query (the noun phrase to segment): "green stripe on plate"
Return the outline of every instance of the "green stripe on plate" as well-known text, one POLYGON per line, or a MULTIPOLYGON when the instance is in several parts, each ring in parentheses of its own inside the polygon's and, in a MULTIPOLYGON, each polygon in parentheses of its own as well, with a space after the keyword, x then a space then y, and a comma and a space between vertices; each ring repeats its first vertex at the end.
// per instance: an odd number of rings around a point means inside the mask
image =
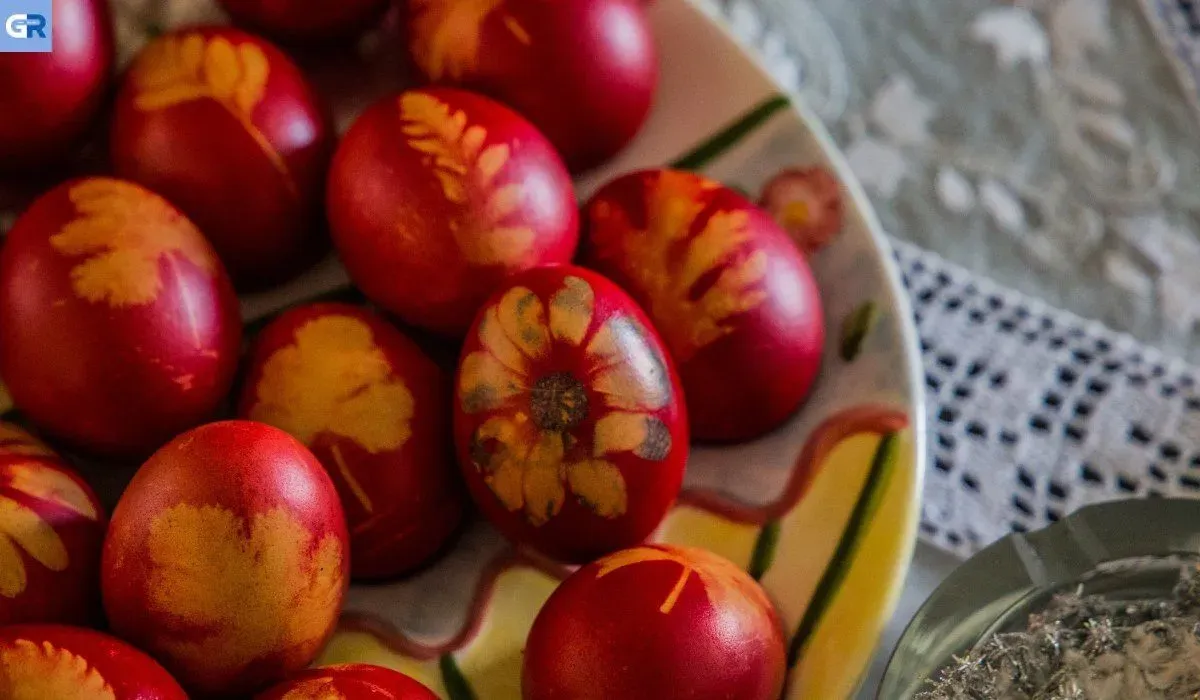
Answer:
POLYGON ((781 94, 777 94, 768 98, 701 144, 671 163, 670 167, 682 170, 698 170, 713 161, 764 124, 774 115, 790 105, 789 97, 781 94))
POLYGON ((778 520, 772 520, 764 525, 756 541, 748 572, 756 581, 761 579, 773 565, 780 536, 780 524, 778 520))
POLYGON ((476 700, 476 696, 468 681, 459 668, 452 654, 445 654, 439 658, 439 667, 444 685, 451 700, 476 700))

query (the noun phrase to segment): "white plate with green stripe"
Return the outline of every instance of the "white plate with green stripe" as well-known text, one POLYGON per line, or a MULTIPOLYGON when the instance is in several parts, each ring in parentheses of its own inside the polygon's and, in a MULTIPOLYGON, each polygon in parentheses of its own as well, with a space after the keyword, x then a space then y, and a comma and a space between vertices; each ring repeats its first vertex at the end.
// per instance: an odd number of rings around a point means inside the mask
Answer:
MULTIPOLYGON (((831 244, 811 257, 829 324, 823 369, 810 400, 786 426, 755 442, 736 446, 692 448, 684 494, 655 537, 659 541, 699 546, 726 556, 757 576, 779 607, 790 645, 787 699, 835 700, 853 696, 899 596, 915 539, 924 454, 922 385, 910 310, 877 223, 862 192, 813 114, 777 95, 778 88, 736 41, 688 0, 659 0, 651 11, 662 58, 662 83, 654 114, 634 144, 614 162, 579 182, 581 200, 616 173, 681 161, 742 190, 756 193, 770 176, 785 167, 824 166, 843 184, 845 227, 831 244), (873 317, 867 330, 847 319, 873 317)), ((397 668, 421 680, 446 699, 520 700, 520 668, 525 637, 538 611, 564 574, 519 557, 486 523, 476 523, 445 558, 413 579, 390 585, 352 587, 345 618, 318 663, 369 662, 397 668)), ((265 314, 294 292, 283 292, 247 305, 249 316, 265 314)), ((342 283, 334 271, 304 281, 308 294, 342 283)))

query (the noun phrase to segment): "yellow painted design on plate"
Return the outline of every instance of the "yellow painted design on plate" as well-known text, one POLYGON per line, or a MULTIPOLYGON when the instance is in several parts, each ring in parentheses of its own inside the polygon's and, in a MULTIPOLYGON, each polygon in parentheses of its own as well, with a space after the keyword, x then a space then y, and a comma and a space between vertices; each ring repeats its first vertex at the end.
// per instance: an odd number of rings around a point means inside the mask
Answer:
POLYGON ((52 247, 63 256, 87 256, 85 260, 74 265, 70 274, 74 291, 80 297, 92 303, 104 302, 115 308, 145 305, 155 302, 163 286, 161 263, 165 261, 172 266, 184 260, 211 274, 218 269, 216 261, 199 230, 162 198, 134 184, 107 178, 92 178, 71 187, 69 196, 78 216, 49 238, 52 247))
POLYGON ((164 510, 151 521, 148 543, 150 573, 146 588, 150 595, 149 606, 155 614, 182 621, 176 632, 165 628, 155 641, 158 650, 180 660, 215 686, 256 661, 270 657, 281 664, 307 660, 322 641, 343 591, 342 561, 345 555, 341 542, 331 533, 318 538, 283 507, 258 514, 248 521, 221 507, 178 504, 164 510))
POLYGON ((12 646, 0 646, 0 698, 11 700, 117 700, 115 693, 104 677, 83 658, 45 641, 40 643, 25 639, 17 639, 12 646))
POLYGON ((702 229, 693 235, 693 227, 705 209, 704 194, 720 185, 688 173, 664 171, 649 185, 647 196, 647 230, 635 230, 626 213, 610 205, 597 207, 594 213, 604 228, 617 234, 609 244, 619 248, 607 252, 646 294, 652 317, 679 361, 686 361, 697 351, 735 330, 736 316, 758 308, 768 297, 762 286, 768 264, 766 253, 747 245, 751 239, 749 214, 744 211, 717 211, 707 218, 702 229))
POLYGON ((477 71, 484 22, 490 14, 503 4, 505 0, 412 0, 414 19, 411 26, 414 58, 428 76, 435 81, 445 79, 459 81, 477 71))
POLYGON ((687 549, 686 557, 669 550, 651 546, 642 546, 614 553, 598 561, 599 569, 595 578, 600 579, 616 571, 648 562, 673 562, 681 567, 680 576, 659 609, 661 613, 668 614, 672 611, 693 573, 702 585, 708 599, 713 606, 723 609, 738 608, 755 608, 769 604, 763 592, 746 573, 723 558, 702 549, 687 549))
POLYGON ((523 510, 527 520, 540 527, 560 512, 568 491, 599 516, 612 519, 626 513, 628 501, 625 478, 607 456, 628 451, 650 461, 662 461, 671 450, 670 434, 661 420, 649 412, 664 407, 671 394, 662 361, 646 347, 644 332, 631 319, 616 314, 607 319, 585 344, 593 323, 594 291, 584 279, 569 275, 551 297, 549 307, 532 291, 521 286, 508 290, 497 303, 486 308, 477 332, 481 347, 464 358, 459 377, 459 397, 464 412, 488 416, 473 435, 475 463, 495 497, 510 511, 523 510), (565 345, 570 353, 582 345, 589 375, 560 379, 551 405, 538 404, 539 383, 557 377, 537 376, 536 364, 550 356, 554 343, 565 345), (601 411, 595 417, 590 454, 567 457, 577 438, 572 431, 591 411, 601 411), (599 406, 586 404, 586 387, 604 400, 599 406))
POLYGON ((7 474, 7 484, 0 483, 0 524, 0 596, 14 598, 22 594, 27 587, 27 574, 21 550, 36 562, 52 571, 59 572, 66 570, 70 563, 68 551, 57 532, 37 512, 9 497, 3 495, 7 488, 75 512, 91 520, 98 519, 98 513, 84 490, 68 476, 50 467, 34 462, 20 464, 10 465, 4 470, 7 474))
POLYGON ((274 146, 253 122, 254 112, 263 99, 270 73, 270 63, 262 48, 251 42, 234 43, 221 35, 207 39, 199 33, 163 36, 151 42, 133 64, 131 73, 137 93, 134 104, 142 111, 155 111, 202 99, 212 100, 223 108, 242 125, 282 175, 294 195, 295 189, 286 162, 274 146))
POLYGON ((403 132, 412 148, 427 157, 447 201, 462 208, 462 213, 448 222, 456 242, 468 262, 478 265, 513 265, 521 261, 532 248, 534 233, 528 226, 505 224, 506 220, 520 209, 523 196, 521 183, 507 182, 499 175, 510 159, 511 151, 509 144, 497 143, 485 146, 488 136, 485 127, 469 124, 464 110, 452 110, 448 104, 425 92, 413 91, 400 96, 400 106, 403 132))

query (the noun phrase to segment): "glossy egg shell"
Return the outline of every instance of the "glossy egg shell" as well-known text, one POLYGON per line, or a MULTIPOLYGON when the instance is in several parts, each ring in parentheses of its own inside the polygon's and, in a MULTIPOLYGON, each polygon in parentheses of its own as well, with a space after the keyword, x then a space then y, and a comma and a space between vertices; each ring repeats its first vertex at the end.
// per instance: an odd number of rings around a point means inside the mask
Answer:
POLYGON ((118 639, 93 630, 56 625, 13 625, 0 628, 0 697, 85 700, 187 700, 187 695, 175 680, 151 657, 118 639))
POLYGON ((618 552, 578 570, 551 595, 534 622, 525 648, 522 686, 523 700, 679 700, 695 698, 735 698, 739 700, 778 700, 785 677, 785 648, 778 618, 764 591, 747 574, 728 561, 703 550, 652 544, 618 552))
POLYGON ((328 188, 328 214, 335 244, 352 279, 372 301, 412 323, 445 334, 462 336, 482 302, 509 275, 541 264, 569 261, 578 243, 578 216, 571 181, 557 154, 535 128, 511 110, 482 96, 452 89, 422 89, 382 99, 361 115, 344 137, 334 157, 328 188))
POLYGON ((112 76, 114 57, 114 46, 110 15, 107 0, 52 0, 53 48, 51 53, 0 53, 0 93, 3 97, 3 108, 0 112, 0 175, 23 170, 40 170, 58 163, 68 157, 79 145, 80 138, 97 117, 112 76))
POLYGON ((344 515, 332 483, 312 453, 284 431, 251 421, 227 421, 194 428, 160 449, 139 470, 115 508, 103 552, 101 578, 104 605, 114 632, 155 656, 195 695, 242 694, 256 691, 308 665, 336 624, 348 578, 349 549, 344 515))
POLYGON ((239 288, 253 290, 286 280, 315 262, 328 247, 322 224, 322 192, 334 138, 327 115, 304 76, 286 55, 266 41, 231 27, 181 29, 158 37, 143 49, 127 72, 117 98, 110 142, 112 162, 118 175, 141 183, 172 201, 206 233, 239 288))
POLYGON ((650 25, 640 0, 576 0, 552 4, 539 0, 511 0, 466 4, 452 0, 414 0, 408 4, 409 47, 418 68, 432 81, 463 85, 496 97, 527 117, 548 137, 574 172, 603 163, 625 146, 639 130, 651 108, 658 81, 658 58, 650 25))
POLYGON ((324 42, 349 39, 380 19, 388 5, 388 0, 343 0, 339 2, 329 2, 325 0, 219 0, 220 4, 236 23, 280 40, 290 42, 324 42))
POLYGON ((98 621, 100 609, 99 582, 100 551, 107 523, 106 513, 89 485, 46 446, 12 424, 0 422, 0 626, 17 623, 56 623, 84 625, 98 621))
POLYGON ((466 340, 458 369, 455 402, 455 436, 460 465, 473 497, 485 515, 509 538, 559 560, 579 562, 640 542, 655 529, 679 493, 688 452, 687 419, 677 378, 665 349, 643 313, 624 292, 596 273, 573 266, 553 266, 529 271, 512 279, 485 304, 466 340))
POLYGON ((16 405, 39 427, 87 451, 112 455, 145 455, 182 431, 209 418, 229 390, 235 371, 242 330, 237 301, 223 267, 197 228, 164 199, 132 183, 106 178, 89 178, 65 183, 41 197, 18 219, 0 253, 0 367, 16 405))
POLYGON ((239 416, 281 427, 306 444, 322 462, 339 492, 351 532, 352 574, 357 578, 389 578, 420 566, 439 550, 461 521, 465 495, 459 488, 450 435, 449 382, 439 367, 399 330, 366 309, 342 304, 314 304, 290 310, 265 327, 256 340, 240 401, 239 416))
POLYGON ((437 696, 422 684, 398 672, 382 667, 365 664, 347 664, 309 669, 298 673, 281 683, 258 695, 255 700, 292 700, 296 698, 336 698, 340 700, 437 700, 437 696))
POLYGON ((786 421, 808 394, 819 369, 824 338, 824 319, 819 293, 807 262, 771 217, 729 188, 695 174, 668 170, 648 170, 619 177, 601 189, 586 206, 584 260, 626 289, 645 308, 670 349, 682 377, 694 437, 706 440, 739 441, 760 435, 786 421))

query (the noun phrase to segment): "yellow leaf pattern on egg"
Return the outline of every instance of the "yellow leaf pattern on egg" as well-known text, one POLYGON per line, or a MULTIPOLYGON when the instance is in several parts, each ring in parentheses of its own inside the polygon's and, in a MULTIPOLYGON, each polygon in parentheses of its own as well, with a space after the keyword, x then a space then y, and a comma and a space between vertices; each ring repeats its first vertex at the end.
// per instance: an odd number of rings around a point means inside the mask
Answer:
POLYGON ((332 679, 325 678, 306 680, 298 683, 283 696, 280 700, 346 700, 346 696, 335 687, 332 679))
POLYGON ((651 185, 647 197, 647 230, 635 230, 626 213, 607 203, 601 203, 594 212, 608 234, 599 231, 596 237, 611 239, 605 242, 618 250, 608 250, 608 256, 645 292, 657 328, 661 331, 680 363, 687 360, 703 347, 734 331, 734 317, 759 307, 768 297, 762 286, 768 263, 766 253, 748 248, 750 216, 744 211, 720 211, 710 215, 701 231, 692 235, 693 227, 705 209, 704 194, 720 185, 687 173, 663 171, 651 185))
POLYGON ((181 623, 165 630, 154 639, 157 650, 178 659, 213 686, 218 686, 258 660, 290 666, 308 659, 318 649, 343 591, 343 545, 332 533, 317 537, 288 511, 278 507, 244 520, 223 507, 180 504, 167 508, 152 521, 148 538, 150 610, 181 623))
POLYGON ((151 304, 157 299, 163 285, 160 266, 164 261, 172 265, 184 260, 210 273, 217 271, 215 258, 197 228, 161 198, 134 184, 106 178, 92 178, 70 188, 69 196, 78 216, 50 238, 51 247, 64 256, 87 256, 85 260, 75 265, 70 274, 74 291, 81 298, 94 303, 104 302, 117 308, 151 304))
POLYGON ((263 99, 270 73, 270 63, 262 48, 251 42, 234 43, 221 35, 207 39, 199 32, 162 37, 150 43, 134 63, 131 73, 137 93, 134 104, 142 111, 155 111, 198 100, 209 99, 220 105, 246 129, 295 193, 289 170, 281 155, 252 120, 254 112, 263 99))
POLYGON ((426 93, 410 91, 401 97, 400 102, 403 133, 407 136, 410 147, 427 157, 447 201, 460 207, 464 212, 449 224, 459 248, 468 262, 478 265, 513 265, 521 261, 532 248, 534 233, 528 226, 506 222, 521 207, 522 187, 517 182, 504 182, 499 176, 511 157, 510 145, 499 143, 484 147, 488 137, 485 127, 469 124, 465 113, 426 93))
POLYGON ((740 569, 727 560, 705 550, 689 548, 685 551, 649 546, 642 546, 617 552, 598 561, 599 568, 595 578, 600 579, 618 570, 648 562, 673 562, 681 567, 680 576, 660 607, 660 613, 668 614, 672 611, 690 578, 694 573, 702 585, 709 601, 716 607, 723 609, 752 607, 756 604, 762 607, 769 607, 769 603, 761 589, 740 569))
POLYGON ((484 22, 493 11, 503 4, 504 0, 413 0, 414 20, 412 26, 414 58, 434 82, 446 78, 457 81, 475 72, 478 67, 478 57, 484 22))
POLYGON ((22 594, 27 587, 27 572, 22 551, 35 562, 54 572, 65 571, 69 565, 69 554, 58 533, 35 511, 4 493, 13 491, 63 507, 95 521, 98 517, 96 509, 84 490, 65 474, 44 465, 32 462, 10 466, 7 470, 8 483, 0 489, 0 596, 14 598, 22 594))
POLYGON ((40 440, 24 429, 12 423, 0 421, 0 454, 34 456, 56 456, 53 450, 40 440))
POLYGON ((100 673, 83 658, 47 642, 38 643, 28 639, 18 639, 10 646, 0 646, 0 698, 11 700, 117 700, 112 688, 100 673))

